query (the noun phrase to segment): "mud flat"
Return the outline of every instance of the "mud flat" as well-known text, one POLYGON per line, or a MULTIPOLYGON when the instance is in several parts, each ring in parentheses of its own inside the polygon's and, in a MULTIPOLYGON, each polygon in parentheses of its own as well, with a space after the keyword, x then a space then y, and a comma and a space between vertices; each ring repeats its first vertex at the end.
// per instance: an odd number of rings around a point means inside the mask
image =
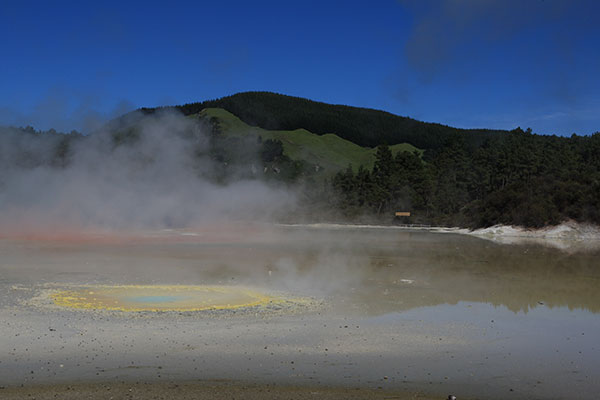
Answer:
POLYGON ((595 399, 600 391, 600 345, 600 276, 598 251, 569 252, 534 243, 504 244, 468 235, 385 229, 271 227, 267 230, 234 236, 222 231, 216 238, 205 232, 148 233, 140 240, 67 241, 0 240, 0 384, 0 398, 67 396, 78 392, 77 398, 127 398, 160 396, 184 398, 197 390, 200 396, 298 398, 312 397, 355 398, 446 398, 451 392, 460 398, 510 399, 595 399), (234 291, 221 297, 223 288, 234 291))
POLYGON ((275 385, 267 385, 245 384, 238 382, 208 382, 136 383, 110 383, 96 384, 42 385, 23 388, 8 388, 0 389, 0 394, 4 400, 18 400, 26 398, 34 398, 38 400, 53 400, 57 398, 65 400, 95 399, 132 400, 159 399, 198 400, 245 399, 284 399, 294 400, 315 399, 336 400, 383 399, 412 400, 416 399, 427 400, 437 400, 445 398, 440 395, 433 397, 417 392, 389 391, 391 390, 356 388, 299 387, 275 385))

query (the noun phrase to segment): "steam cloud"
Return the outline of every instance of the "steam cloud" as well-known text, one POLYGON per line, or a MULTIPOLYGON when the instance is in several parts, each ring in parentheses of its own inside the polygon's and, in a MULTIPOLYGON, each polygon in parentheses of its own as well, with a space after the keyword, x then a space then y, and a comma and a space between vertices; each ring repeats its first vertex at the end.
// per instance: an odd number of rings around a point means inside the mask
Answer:
POLYGON ((58 138, 46 135, 25 134, 15 129, 3 128, 0 137, 0 233, 90 229, 117 230, 192 226, 208 221, 268 219, 294 203, 294 196, 286 190, 274 188, 256 180, 236 180, 226 185, 217 184, 206 178, 216 166, 207 153, 208 135, 196 121, 171 112, 142 117, 136 123, 139 128, 139 138, 133 143, 116 146, 110 131, 104 130, 71 142, 69 163, 65 166, 53 166, 50 159, 56 148, 58 138), (30 158, 38 161, 35 165, 28 165, 30 158))

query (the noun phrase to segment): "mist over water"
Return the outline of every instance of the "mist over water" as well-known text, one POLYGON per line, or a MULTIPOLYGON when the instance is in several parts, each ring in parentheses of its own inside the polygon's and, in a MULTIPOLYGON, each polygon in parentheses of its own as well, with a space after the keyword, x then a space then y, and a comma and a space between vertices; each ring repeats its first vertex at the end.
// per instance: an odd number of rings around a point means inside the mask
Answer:
POLYGON ((211 221, 251 220, 268 221, 280 211, 293 206, 296 197, 288 191, 270 186, 253 179, 232 178, 226 183, 217 183, 211 177, 218 166, 208 153, 209 139, 208 130, 197 120, 184 117, 173 112, 163 112, 152 116, 128 115, 135 123, 134 133, 129 132, 126 120, 122 131, 107 127, 88 136, 69 141, 64 165, 56 165, 52 158, 61 143, 60 135, 26 134, 11 128, 3 128, 0 137, 0 233, 74 231, 154 229, 191 226, 211 221))

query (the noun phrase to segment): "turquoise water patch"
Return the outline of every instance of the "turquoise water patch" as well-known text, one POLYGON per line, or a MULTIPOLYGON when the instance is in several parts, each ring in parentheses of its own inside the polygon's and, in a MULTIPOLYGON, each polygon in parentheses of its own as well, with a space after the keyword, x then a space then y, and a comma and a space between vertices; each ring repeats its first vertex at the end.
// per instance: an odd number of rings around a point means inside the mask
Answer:
POLYGON ((105 309, 123 311, 199 311, 211 309, 223 309, 246 308, 270 304, 275 300, 271 296, 254 291, 244 287, 222 286, 166 285, 124 285, 120 286, 87 286, 72 290, 57 291, 51 295, 55 305, 73 308, 94 309, 105 309))
POLYGON ((130 302, 149 303, 153 303, 172 302, 185 299, 185 297, 179 296, 160 296, 143 296, 129 297, 125 299, 130 302))

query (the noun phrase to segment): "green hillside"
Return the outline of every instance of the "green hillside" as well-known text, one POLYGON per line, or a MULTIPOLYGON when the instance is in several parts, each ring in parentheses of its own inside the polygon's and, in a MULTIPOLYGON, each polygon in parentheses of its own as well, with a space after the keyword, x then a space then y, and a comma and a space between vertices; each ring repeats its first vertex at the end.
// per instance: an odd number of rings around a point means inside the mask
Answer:
MULTIPOLYGON (((197 114, 206 108, 222 108, 237 116, 248 125, 265 129, 293 131, 299 129, 306 129, 314 134, 321 135, 332 133, 344 139, 364 147, 374 147, 384 143, 389 145, 408 143, 422 149, 440 149, 455 136, 460 135, 468 145, 475 149, 488 139, 506 133, 506 131, 483 129, 460 129, 434 123, 428 123, 378 110, 340 105, 334 105, 291 96, 268 92, 244 92, 218 99, 170 107, 178 110, 185 115, 197 114)), ((145 113, 153 113, 156 108, 144 108, 140 110, 145 113)))
MULTIPOLYGON (((376 160, 375 155, 376 149, 363 147, 330 133, 321 135, 317 135, 304 129, 298 129, 289 131, 283 130, 269 130, 250 126, 237 117, 224 109, 216 108, 207 108, 193 116, 205 119, 216 119, 221 130, 224 134, 232 136, 260 136, 263 140, 270 139, 280 140, 283 144, 285 154, 293 160, 304 160, 312 164, 317 164, 324 168, 324 175, 329 176, 345 168, 351 163, 355 171, 361 165, 371 170, 376 160)), ((422 155, 422 150, 406 143, 390 146, 393 155, 401 151, 416 152, 422 155)))

